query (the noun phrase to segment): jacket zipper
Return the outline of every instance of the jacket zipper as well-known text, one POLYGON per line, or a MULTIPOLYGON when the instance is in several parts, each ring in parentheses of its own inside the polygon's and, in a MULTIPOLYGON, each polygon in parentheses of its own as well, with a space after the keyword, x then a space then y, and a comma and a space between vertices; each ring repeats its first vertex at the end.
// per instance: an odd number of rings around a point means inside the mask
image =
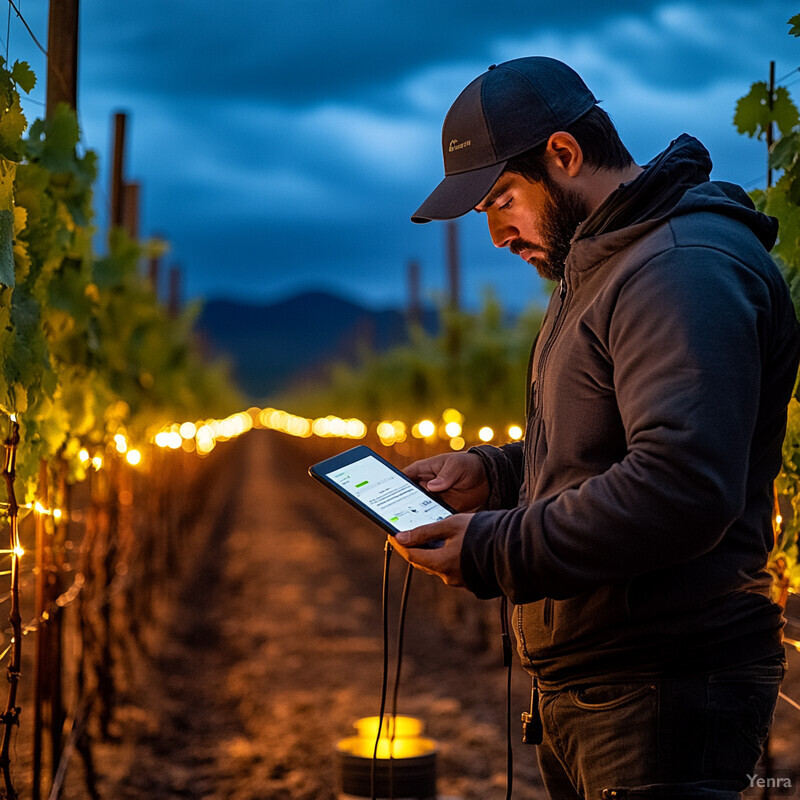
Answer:
MULTIPOLYGON (((528 442, 535 427, 535 423, 540 416, 541 408, 542 385, 547 361, 551 350, 563 324, 568 298, 568 289, 566 279, 562 278, 560 284, 560 298, 561 302, 550 334, 544 345, 537 367, 536 379, 533 385, 532 398, 532 415, 528 418, 526 435, 528 442)), ((529 481, 527 496, 531 500, 533 496, 533 478, 536 461, 536 452, 538 441, 534 440, 533 452, 529 454, 530 461, 527 473, 529 481)))
MULTIPOLYGON (((560 284, 560 297, 561 303, 550 334, 543 348, 537 368, 537 374, 532 393, 532 406, 533 414, 529 416, 528 425, 526 436, 530 436, 535 427, 534 422, 540 415, 540 402, 542 385, 547 359, 563 324, 567 302, 568 289, 566 279, 562 278, 560 284)), ((545 628, 549 630, 552 625, 552 616, 553 602, 552 598, 545 598, 543 614, 543 621, 545 628)), ((537 442, 534 442, 534 450, 527 473, 530 483, 528 487, 528 497, 533 498, 533 473, 536 460, 536 448, 537 442)), ((519 626, 523 644, 525 639, 522 633, 522 607, 519 607, 519 626)))
POLYGON ((533 413, 534 417, 538 415, 539 411, 539 404, 538 399, 541 394, 541 384, 546 363, 549 353, 560 330, 563 319, 567 296, 567 286, 566 279, 562 278, 560 282, 560 298, 561 302, 550 334, 543 348, 541 357, 537 366, 537 374, 533 396, 533 413))

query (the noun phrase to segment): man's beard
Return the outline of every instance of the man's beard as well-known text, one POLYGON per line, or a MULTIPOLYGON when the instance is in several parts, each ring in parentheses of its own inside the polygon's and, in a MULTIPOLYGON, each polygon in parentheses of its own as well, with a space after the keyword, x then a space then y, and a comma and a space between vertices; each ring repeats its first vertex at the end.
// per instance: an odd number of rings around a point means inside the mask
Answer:
POLYGON ((589 210, 583 197, 576 192, 561 187, 548 176, 545 180, 546 196, 542 212, 540 225, 541 245, 537 247, 526 239, 515 239, 509 246, 510 251, 517 254, 527 249, 544 251, 544 256, 533 256, 528 259, 535 267, 540 276, 548 280, 559 281, 564 276, 565 262, 571 246, 571 241, 579 224, 589 216, 589 210))

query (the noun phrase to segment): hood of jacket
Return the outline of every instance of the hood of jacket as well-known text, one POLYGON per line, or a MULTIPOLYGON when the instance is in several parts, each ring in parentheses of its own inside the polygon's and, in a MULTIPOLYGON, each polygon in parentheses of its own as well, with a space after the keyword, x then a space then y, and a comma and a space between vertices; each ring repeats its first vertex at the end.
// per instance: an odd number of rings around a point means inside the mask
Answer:
POLYGON ((730 183, 710 180, 712 164, 708 151, 698 140, 683 133, 661 153, 648 163, 634 180, 621 185, 579 226, 573 239, 572 251, 579 257, 567 259, 568 268, 576 263, 586 266, 594 263, 626 246, 662 223, 668 218, 704 211, 723 215, 742 223, 751 229, 767 251, 771 250, 777 238, 778 221, 756 210, 752 201, 741 187, 730 183))

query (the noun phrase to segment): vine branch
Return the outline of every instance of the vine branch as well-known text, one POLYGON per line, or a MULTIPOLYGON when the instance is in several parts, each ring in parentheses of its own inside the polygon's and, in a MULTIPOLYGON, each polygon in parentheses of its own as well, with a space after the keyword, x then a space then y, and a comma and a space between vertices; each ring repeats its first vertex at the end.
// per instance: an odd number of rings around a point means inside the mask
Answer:
POLYGON ((19 424, 12 415, 10 433, 4 444, 5 456, 2 476, 6 486, 10 532, 11 568, 11 585, 10 592, 11 604, 9 619, 12 630, 12 644, 10 660, 7 670, 9 689, 7 704, 0 721, 3 727, 2 745, 0 749, 0 764, 8 800, 17 800, 18 796, 12 782, 10 766, 10 748, 13 731, 19 720, 20 708, 15 704, 20 674, 22 633, 21 626, 19 579, 19 567, 20 551, 18 507, 14 485, 16 474, 16 460, 19 441, 19 424))

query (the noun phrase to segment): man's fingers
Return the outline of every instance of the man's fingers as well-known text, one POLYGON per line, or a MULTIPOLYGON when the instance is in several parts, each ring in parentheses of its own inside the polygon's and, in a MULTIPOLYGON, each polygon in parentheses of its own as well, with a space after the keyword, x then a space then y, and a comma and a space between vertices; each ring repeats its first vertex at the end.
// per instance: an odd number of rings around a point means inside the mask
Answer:
POLYGON ((434 524, 428 525, 423 525, 412 530, 399 532, 394 537, 399 544, 407 548, 414 547, 418 547, 425 544, 442 539, 442 533, 441 526, 434 524))

